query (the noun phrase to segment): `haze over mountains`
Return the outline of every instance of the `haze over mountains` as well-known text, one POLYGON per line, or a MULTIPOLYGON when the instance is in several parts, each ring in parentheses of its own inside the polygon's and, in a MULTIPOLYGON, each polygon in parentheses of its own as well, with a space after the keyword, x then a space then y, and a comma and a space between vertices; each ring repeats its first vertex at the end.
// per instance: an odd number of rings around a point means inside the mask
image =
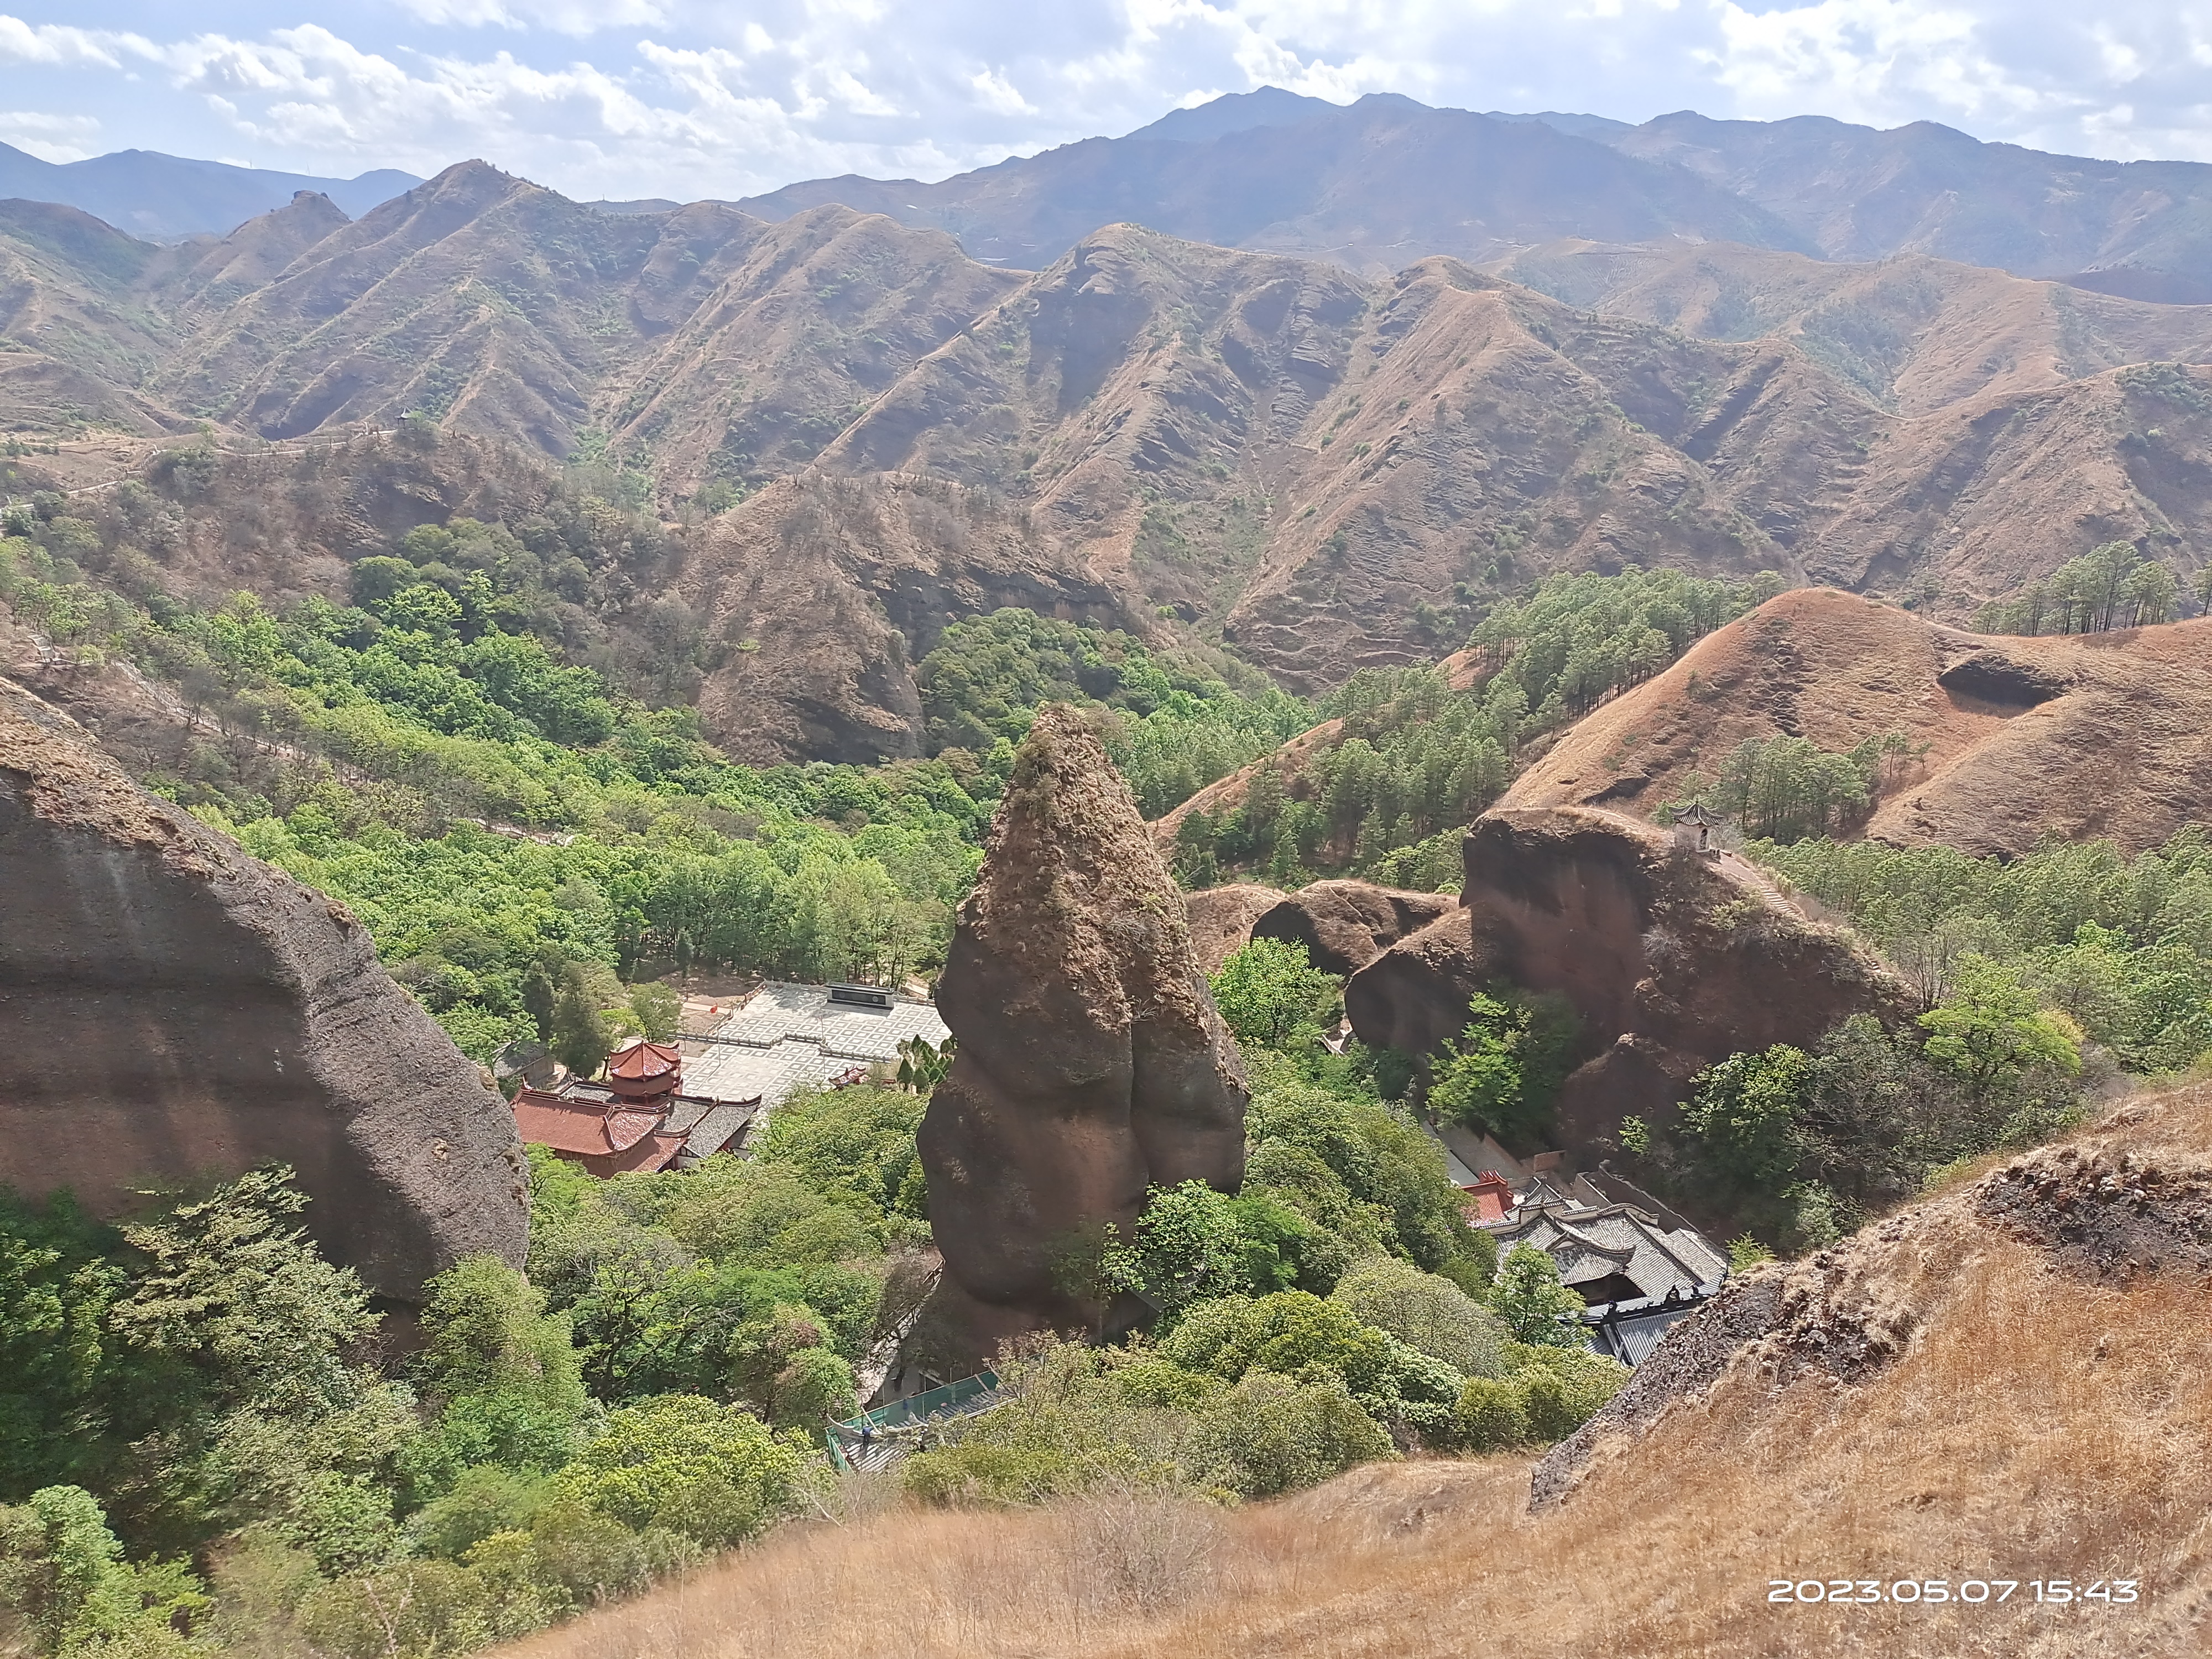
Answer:
MULTIPOLYGON (((1042 270, 1101 224, 1127 221, 1194 241, 1322 258, 1370 276, 1389 274, 1430 253, 1484 263, 1559 237, 1628 243, 1722 240, 1851 261, 1915 252, 2161 302, 2212 301, 2212 164, 2172 161, 2118 162, 2043 154, 1923 121, 1886 131, 1814 116, 1771 122, 1715 120, 1686 111, 1635 125, 1597 115, 1437 110, 1398 94, 1371 94, 1346 106, 1268 87, 1177 111, 1119 138, 1095 137, 931 183, 847 177, 799 182, 734 205, 771 222, 829 202, 954 234, 970 258, 1016 269, 1042 270)), ((0 144, 0 195, 74 205, 141 238, 222 234, 306 188, 357 216, 421 181, 388 168, 339 181, 131 151, 57 166, 0 144)), ((592 203, 617 216, 678 203, 592 203)))
POLYGON ((1774 122, 1717 121, 1686 111, 1635 126, 1595 116, 1484 114, 1431 108, 1396 94, 1370 94, 1346 107, 1268 88, 1173 113, 1121 139, 1094 138, 930 184, 845 178, 797 184, 738 205, 769 219, 830 200, 955 234, 975 257, 1031 269, 1048 263, 1096 225, 1125 218, 1198 241, 1321 258, 1373 276, 1437 252, 1479 262, 1565 234, 1606 241, 1722 240, 1850 260, 1916 252, 2158 301, 2212 301, 2212 165, 2188 162, 2116 162, 2046 155, 1922 122, 1886 131, 1813 116, 1774 122))
POLYGON ((53 163, 0 143, 0 197, 76 207, 137 237, 157 240, 228 233, 246 220, 280 207, 301 190, 324 193, 347 213, 359 215, 422 182, 414 175, 390 168, 369 171, 350 179, 319 178, 133 149, 66 163, 53 163))
MULTIPOLYGON (((671 514, 687 498, 715 503, 663 580, 730 649, 701 694, 713 727, 748 757, 915 753, 921 733, 913 667, 951 620, 1009 603, 1221 644, 1301 692, 1331 687, 1361 666, 1434 660, 1489 604, 1551 572, 1657 565, 1817 582, 1910 601, 1954 622, 2104 541, 2125 538, 2188 575, 2212 556, 2212 307, 2143 301, 1993 268, 2000 253, 2073 277, 2093 259, 2158 259, 2190 245, 2195 167, 2154 202, 2142 172, 2086 162, 2031 216, 2006 206, 2062 162, 1927 128, 1878 135, 1832 124, 1485 117, 1376 97, 1343 110, 1271 91, 1175 113, 1146 130, 948 180, 926 214, 989 210, 1044 267, 1032 274, 973 258, 950 231, 839 200, 595 207, 470 161, 351 219, 327 194, 307 192, 226 234, 157 247, 67 206, 0 202, 0 409, 13 430, 287 439, 393 427, 410 416, 550 462, 584 450, 623 467, 671 514), (1928 193, 1968 166, 2010 171, 2016 191, 1928 193), (1861 171, 1791 196, 1777 180, 1842 155, 1861 171), (1916 239, 1982 249, 1978 266, 1897 248, 1916 239), (2132 206, 2100 219, 2093 173, 2132 206)), ((2111 284, 2151 281, 2153 265, 2113 264, 2111 284)), ((331 548, 301 568, 343 569, 331 548)))

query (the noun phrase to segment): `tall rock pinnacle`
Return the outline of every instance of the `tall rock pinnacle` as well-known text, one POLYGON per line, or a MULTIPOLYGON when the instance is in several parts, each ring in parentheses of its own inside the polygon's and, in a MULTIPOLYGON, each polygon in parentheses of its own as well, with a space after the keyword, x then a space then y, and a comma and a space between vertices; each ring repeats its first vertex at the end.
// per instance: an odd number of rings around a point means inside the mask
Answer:
POLYGON ((1042 710, 1016 761, 975 889, 962 907, 940 988, 940 1008, 959 1045, 953 1067, 930 1102, 919 1136, 933 1230, 947 1267, 937 1307, 947 1360, 984 1358, 1002 1338, 1042 1328, 1096 1328, 1107 1318, 1079 1265, 1109 1224, 1127 1230, 1151 1186, 1199 1179, 1232 1191, 1242 1181, 1247 1091, 1237 1055, 1193 952, 1183 904, 1127 790, 1092 732, 1075 711, 1056 704, 1042 710))

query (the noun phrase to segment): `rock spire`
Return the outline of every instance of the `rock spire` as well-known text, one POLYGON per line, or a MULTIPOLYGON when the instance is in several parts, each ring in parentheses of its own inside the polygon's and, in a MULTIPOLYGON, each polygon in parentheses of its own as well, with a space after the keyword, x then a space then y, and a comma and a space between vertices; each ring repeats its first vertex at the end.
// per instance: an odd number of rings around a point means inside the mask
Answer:
POLYGON ((959 1045, 954 1066, 931 1101, 919 1135, 933 1229, 947 1267, 933 1321, 946 1364, 986 1358, 1002 1338, 1044 1328, 1100 1328, 1139 1311, 1106 1306, 1085 1267, 1109 1225, 1128 1228, 1151 1186, 1199 1179, 1231 1191, 1242 1182, 1247 1091, 1237 1055, 1194 957, 1182 902, 1120 775, 1081 714, 1056 704, 1042 710, 1018 757, 975 890, 963 905, 939 991, 940 1009, 959 1045))

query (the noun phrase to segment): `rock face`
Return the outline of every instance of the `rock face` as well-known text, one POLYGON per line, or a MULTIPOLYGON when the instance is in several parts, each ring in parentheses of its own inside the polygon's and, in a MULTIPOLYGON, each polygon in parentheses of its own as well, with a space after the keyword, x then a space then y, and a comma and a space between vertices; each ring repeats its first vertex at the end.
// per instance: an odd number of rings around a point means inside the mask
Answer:
POLYGON ((1183 902, 1194 953, 1202 971, 1209 976, 1218 972, 1225 959, 1251 940, 1255 922, 1289 898, 1282 890, 1255 884, 1234 884, 1188 893, 1183 902))
POLYGON ((1437 1025, 1449 998, 1490 979, 1565 997, 1581 1018, 1591 1057, 1567 1079, 1558 1107, 1560 1137, 1586 1148, 1613 1136, 1624 1115, 1665 1114, 1698 1071, 1729 1054, 1786 1042, 1808 1046, 1850 1014, 1869 1012, 1893 1022, 1910 1012, 1908 992, 1887 969, 1838 930, 1809 921, 1743 859, 1677 851, 1670 834, 1613 812, 1571 807, 1492 810, 1466 836, 1465 946, 1418 933, 1380 957, 1347 985, 1346 1008, 1363 1042, 1412 1048, 1437 1025))
POLYGON ((1427 927, 1458 906, 1452 895, 1390 889, 1356 879, 1333 879, 1312 883, 1273 908, 1253 925, 1252 936, 1304 944, 1314 965, 1334 975, 1354 974, 1395 943, 1427 927))
POLYGON ((100 1214, 129 1209, 142 1188, 236 1173, 267 1160, 291 1164, 313 1201, 304 1219, 324 1250, 386 1298, 416 1300, 424 1279, 467 1254, 491 1252, 520 1266, 528 1233, 525 1170, 511 1113, 429 1018, 379 966, 366 933, 342 907, 258 861, 134 783, 70 721, 38 698, 0 681, 0 1180, 29 1195, 66 1187, 100 1214))
POLYGON ((1147 1186, 1199 1179, 1231 1191, 1242 1182, 1246 1089, 1237 1054, 1194 956, 1182 899, 1097 737, 1073 711, 1055 705, 1042 711, 1018 756, 975 890, 963 905, 939 990, 939 1007, 959 1045, 952 1071, 932 1097, 919 1136, 933 1230, 947 1269, 930 1322, 940 1364, 975 1363, 1008 1336, 1047 1328, 1097 1328, 1117 1316, 1085 1288, 1079 1261, 1109 1224, 1127 1228, 1141 1208, 1147 1186))
POLYGON ((1346 1014, 1361 1042, 1373 1048, 1393 1048, 1412 1055, 1435 1053, 1447 1039, 1458 1036, 1468 1023, 1469 1000, 1475 993, 1500 977, 1501 969, 1495 941, 1475 927, 1476 916, 1463 907, 1457 907, 1378 955, 1348 980, 1343 993, 1346 1014))

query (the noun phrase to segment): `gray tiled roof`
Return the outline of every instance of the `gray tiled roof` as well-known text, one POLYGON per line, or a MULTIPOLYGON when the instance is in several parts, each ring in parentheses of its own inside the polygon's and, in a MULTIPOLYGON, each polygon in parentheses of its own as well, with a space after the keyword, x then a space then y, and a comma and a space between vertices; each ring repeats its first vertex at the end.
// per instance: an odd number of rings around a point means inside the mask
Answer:
MULTIPOLYGON (((760 1102, 757 1097, 732 1100, 697 1096, 688 1089, 670 1097, 659 1132, 685 1137, 683 1158, 697 1159, 742 1144, 741 1133, 759 1112, 760 1102)), ((566 1097, 611 1103, 617 1098, 605 1085, 586 1079, 571 1079, 560 1092, 566 1097)))
POLYGON ((684 1092, 728 1101, 760 1099, 763 1115, 798 1089, 830 1081, 857 1066, 896 1060, 898 1043, 917 1035, 940 1044, 950 1031, 932 1003, 894 994, 888 1008, 876 1009, 830 1002, 828 987, 774 982, 763 986, 710 1033, 706 1052, 684 1061, 684 1092))
POLYGON ((1629 1314, 1592 1333, 1593 1346, 1632 1366, 1640 1365, 1657 1346, 1669 1328, 1697 1310, 1698 1303, 1677 1306, 1660 1307, 1629 1314))
POLYGON ((1700 1235, 1689 1229, 1668 1229, 1656 1218, 1630 1205, 1614 1204, 1597 1207, 1565 1204, 1522 1205, 1508 1221, 1489 1228, 1504 1252, 1525 1241, 1544 1249, 1559 1264, 1562 1280, 1570 1285, 1590 1282, 1618 1273, 1633 1283, 1644 1297, 1662 1297, 1670 1291, 1690 1291, 1725 1278, 1729 1269, 1727 1259, 1700 1235))

